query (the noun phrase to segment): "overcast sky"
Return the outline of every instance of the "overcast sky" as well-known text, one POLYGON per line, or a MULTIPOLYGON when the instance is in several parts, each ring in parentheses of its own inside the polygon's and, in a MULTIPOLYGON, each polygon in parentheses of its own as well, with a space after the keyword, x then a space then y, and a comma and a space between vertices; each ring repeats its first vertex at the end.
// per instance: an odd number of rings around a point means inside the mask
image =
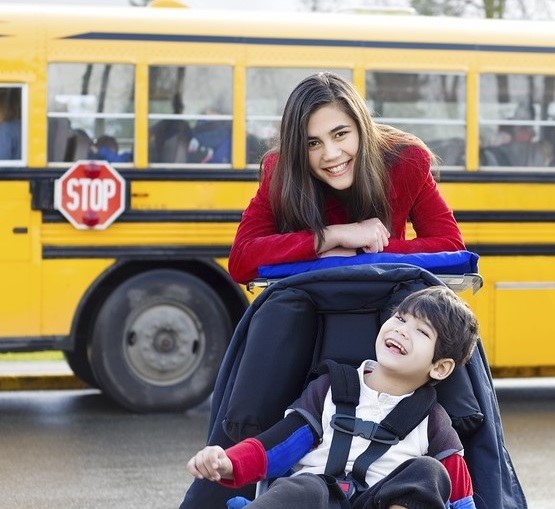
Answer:
POLYGON ((278 2, 274 1, 266 2, 262 0, 186 0, 185 3, 192 7, 203 8, 235 8, 239 9, 280 10, 296 10, 296 8, 299 4, 298 0, 281 0, 278 2))
MULTIPOLYGON (((264 0, 183 0, 186 5, 197 8, 214 8, 237 9, 274 10, 297 10, 300 4, 299 0, 285 0, 265 2, 264 0)), ((22 4, 27 3, 50 4, 91 4, 97 6, 103 6, 112 5, 125 6, 130 5, 129 0, 0 0, 0 7, 2 3, 17 3, 22 4)))
MULTIPOLYGON (((268 1, 260 0, 180 0, 191 8, 204 9, 232 9, 278 11, 307 11, 307 5, 301 0, 281 0, 277 1, 273 0, 268 1)), ((386 5, 392 7, 402 8, 409 6, 409 0, 323 0, 319 6, 324 10, 333 10, 339 8, 370 6, 376 8, 386 5)), ((0 6, 7 3, 24 4, 34 3, 43 4, 63 4, 67 5, 72 4, 85 4, 97 6, 129 6, 133 3, 140 4, 148 0, 0 0, 0 6)))

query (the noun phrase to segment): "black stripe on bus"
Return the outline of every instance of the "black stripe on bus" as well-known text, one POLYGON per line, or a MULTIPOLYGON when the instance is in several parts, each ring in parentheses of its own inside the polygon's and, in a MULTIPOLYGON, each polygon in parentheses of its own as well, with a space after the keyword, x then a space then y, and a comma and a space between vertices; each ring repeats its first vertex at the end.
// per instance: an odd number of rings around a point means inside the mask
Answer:
MULTIPOLYGON (((131 210, 123 213, 117 218, 117 222, 122 223, 238 223, 241 219, 242 211, 232 210, 135 210, 131 210)), ((62 214, 56 211, 42 211, 42 223, 62 223, 67 221, 62 214)))
MULTIPOLYGON (((255 169, 230 169, 226 170, 222 169, 210 169, 205 167, 203 168, 191 168, 175 170, 157 169, 136 169, 128 170, 116 168, 118 172, 125 180, 134 181, 196 181, 219 182, 246 182, 257 181, 259 178, 259 171, 255 169)), ((15 181, 54 180, 59 178, 69 169, 70 165, 64 169, 44 168, 6 169, 0 168, 0 181, 15 181)))
POLYGON ((486 170, 474 171, 458 170, 454 171, 448 170, 440 170, 439 175, 437 179, 439 183, 486 183, 497 184, 512 183, 510 184, 528 183, 555 184, 555 167, 552 172, 527 170, 528 169, 506 171, 496 170, 490 171, 486 170))
MULTIPOLYGON (((211 258, 226 258, 229 254, 230 246, 177 246, 170 245, 166 246, 44 246, 42 252, 43 259, 95 259, 120 258, 145 260, 170 259, 211 258)), ((468 244, 466 247, 468 251, 474 252, 481 256, 555 256, 555 244, 468 244)))
POLYGON ((43 246, 42 253, 43 259, 93 259, 120 258, 145 260, 170 259, 213 258, 226 258, 229 254, 230 246, 176 246, 172 245, 150 246, 43 246))
POLYGON ((116 170, 121 174, 124 179, 134 181, 199 181, 222 182, 249 182, 259 180, 259 170, 255 169, 230 169, 226 170, 220 169, 210 169, 205 167, 200 169, 161 170, 156 169, 140 170, 116 170))
MULTIPOLYGON (((117 219, 117 223, 238 223, 241 219, 242 211, 237 210, 131 210, 125 212, 117 219)), ((555 211, 454 211, 455 219, 460 223, 548 223, 555 222, 555 211)), ((56 211, 46 211, 42 213, 42 223, 63 223, 67 221, 62 214, 56 211)))
POLYGON ((66 350, 72 347, 71 341, 69 336, 19 336, 15 337, 2 337, 0 343, 0 352, 31 352, 53 350, 66 350))
POLYGON ((109 40, 151 42, 238 44, 256 45, 297 46, 346 47, 392 49, 425 50, 434 50, 492 52, 505 52, 544 53, 555 53, 555 46, 534 46, 512 45, 483 44, 449 43, 405 42, 397 41, 377 41, 334 39, 321 39, 266 37, 223 36, 149 33, 95 32, 88 32, 65 37, 67 39, 92 40, 109 40))
POLYGON ((555 244, 466 244, 466 250, 477 253, 480 256, 551 256, 555 255, 555 244))
MULTIPOLYGON (((250 182, 259 180, 259 171, 252 169, 231 169, 227 170, 202 168, 176 170, 156 169, 136 169, 130 170, 116 169, 124 179, 130 181, 172 181, 179 182, 183 181, 224 182, 250 182)), ((447 170, 440 171, 438 179, 440 183, 530 183, 555 184, 555 167, 552 172, 524 170, 502 171, 481 171, 447 170)), ((0 169, 0 181, 52 181, 62 176, 69 167, 64 169, 40 168, 12 169, 0 169)))
POLYGON ((457 222, 462 223, 468 222, 485 223, 546 223, 555 222, 555 211, 455 211, 454 214, 457 222))

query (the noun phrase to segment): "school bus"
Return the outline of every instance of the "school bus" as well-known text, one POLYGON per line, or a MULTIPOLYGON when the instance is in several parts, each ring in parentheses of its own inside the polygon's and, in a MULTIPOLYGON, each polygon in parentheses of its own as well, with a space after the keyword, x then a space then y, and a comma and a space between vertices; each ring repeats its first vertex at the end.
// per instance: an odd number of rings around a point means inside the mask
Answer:
POLYGON ((0 333, 0 351, 62 350, 76 375, 131 410, 148 411, 191 407, 209 395, 231 332, 251 300, 249 294, 232 282, 226 270, 226 260, 241 213, 257 189, 259 157, 272 145, 287 95, 302 78, 316 71, 332 70, 350 79, 362 93, 376 119, 415 133, 427 142, 441 159, 440 189, 455 213, 469 250, 479 253, 483 290, 466 297, 478 315, 485 347, 495 375, 547 375, 555 372, 555 321, 548 319, 555 307, 555 31, 553 23, 330 13, 280 13, 198 10, 163 1, 143 8, 109 8, 4 4, 0 8, 0 274, 2 283, 0 333), (68 172, 98 170, 99 165, 119 174, 119 210, 102 225, 91 216, 69 217, 56 194, 68 172))

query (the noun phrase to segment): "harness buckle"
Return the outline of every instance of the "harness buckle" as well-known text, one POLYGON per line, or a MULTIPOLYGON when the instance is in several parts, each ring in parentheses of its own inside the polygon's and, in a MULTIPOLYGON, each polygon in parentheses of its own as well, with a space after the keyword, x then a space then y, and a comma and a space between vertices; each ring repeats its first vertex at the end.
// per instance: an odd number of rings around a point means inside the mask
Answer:
POLYGON ((399 443, 399 437, 393 432, 388 430, 379 424, 373 421, 367 421, 354 416, 336 413, 332 417, 330 425, 334 429, 347 434, 358 436, 381 443, 388 445, 394 445, 399 443))
POLYGON ((364 485, 360 483, 349 473, 343 478, 337 478, 337 484, 342 490, 345 494, 346 498, 350 500, 364 492, 368 489, 368 485, 365 483, 364 485))
POLYGON ((349 501, 354 494, 355 494, 356 490, 354 483, 350 480, 345 479, 341 480, 337 479, 337 484, 344 493, 346 497, 349 501))

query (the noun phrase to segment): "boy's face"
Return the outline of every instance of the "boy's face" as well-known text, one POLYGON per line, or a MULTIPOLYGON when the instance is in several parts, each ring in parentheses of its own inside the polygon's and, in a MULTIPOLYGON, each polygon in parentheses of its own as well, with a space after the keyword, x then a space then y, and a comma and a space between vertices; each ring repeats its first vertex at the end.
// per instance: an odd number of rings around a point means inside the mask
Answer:
POLYGON ((430 377, 436 378, 434 371, 437 363, 433 362, 437 333, 431 323, 424 318, 419 318, 410 314, 402 314, 396 313, 382 325, 376 340, 376 353, 378 364, 417 387, 429 381, 430 377))

